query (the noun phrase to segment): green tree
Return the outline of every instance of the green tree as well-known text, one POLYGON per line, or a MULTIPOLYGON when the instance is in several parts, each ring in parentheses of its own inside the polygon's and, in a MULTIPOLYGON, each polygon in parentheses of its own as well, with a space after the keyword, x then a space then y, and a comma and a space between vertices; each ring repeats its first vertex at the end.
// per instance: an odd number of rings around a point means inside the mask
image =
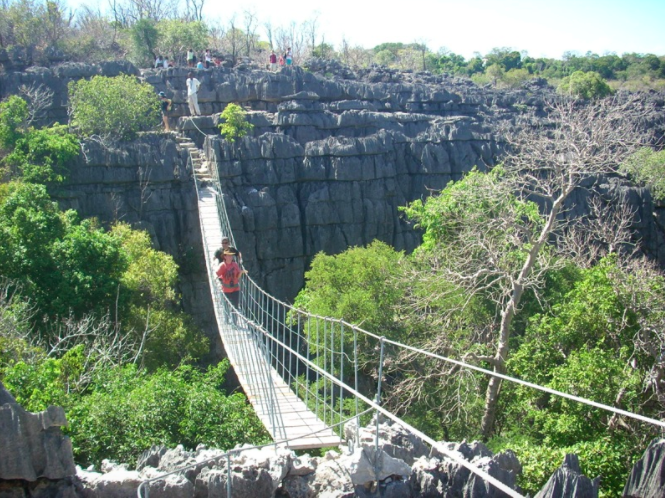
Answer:
POLYGON ((354 247, 334 256, 318 253, 312 262, 310 270, 305 274, 306 284, 295 300, 296 307, 303 309, 315 314, 343 319, 351 323, 361 324, 364 329, 379 335, 395 338, 401 335, 394 316, 395 307, 400 297, 404 292, 404 288, 397 277, 403 273, 407 265, 403 253, 396 251, 383 242, 375 241, 365 248, 354 247))
POLYGON ((5 186, 4 195, 0 196, 0 255, 0 274, 22 284, 24 292, 30 295, 41 316, 54 317, 78 316, 95 311, 103 313, 114 303, 121 273, 124 267, 124 261, 118 244, 90 221, 80 222, 73 211, 61 212, 51 200, 43 185, 13 183, 5 186))
POLYGON ((126 329, 135 331, 140 334, 147 333, 144 346, 143 363, 150 371, 164 365, 176 365, 186 361, 197 360, 208 351, 208 342, 201 332, 185 314, 177 310, 175 289, 178 268, 172 257, 160 251, 155 250, 147 232, 131 229, 129 225, 121 223, 114 226, 110 235, 120 243, 128 264, 121 277, 122 288, 128 292, 128 309, 125 314, 124 323, 126 329))
POLYGON ((69 389, 68 377, 80 370, 82 358, 79 348, 74 348, 60 358, 46 358, 44 354, 10 363, 0 363, 0 379, 21 405, 31 411, 41 411, 52 405, 63 406, 69 423, 66 431, 71 438, 76 462, 99 465, 104 458, 135 464, 141 453, 153 445, 160 444, 173 447, 179 443, 193 450, 199 443, 225 449, 244 443, 257 444, 270 442, 269 437, 244 395, 238 393, 227 395, 222 388, 229 365, 226 360, 204 372, 189 366, 182 366, 172 371, 164 369, 151 373, 131 365, 103 368, 96 371, 94 380, 82 392, 69 389))
POLYGON ((12 2, 3 2, 0 8, 1 14, 0 19, 0 46, 5 47, 16 45, 24 47, 35 47, 44 42, 44 17, 45 9, 43 4, 34 0, 19 0, 12 2))
POLYGON ((646 185, 650 188, 655 199, 661 200, 665 199, 665 150, 655 151, 649 148, 644 148, 639 150, 625 161, 621 166, 621 170, 624 174, 628 174, 634 178, 638 183, 646 185))
MULTIPOLYGON (((632 151, 639 138, 635 120, 630 119, 630 106, 619 108, 605 101, 579 108, 570 102, 552 107, 556 128, 545 135, 526 130, 507 138, 514 148, 506 159, 505 168, 496 168, 488 174, 471 173, 461 181, 448 186, 440 195, 431 197, 424 203, 416 201, 405 210, 424 231, 422 255, 432 264, 426 265, 418 279, 446 280, 462 288, 471 296, 478 296, 493 303, 498 324, 490 325, 498 332, 491 340, 495 349, 492 356, 477 357, 501 374, 506 371, 506 362, 510 354, 515 318, 520 311, 525 293, 537 291, 542 285, 549 270, 558 264, 552 241, 554 237, 564 235, 564 223, 560 215, 566 201, 580 183, 591 176, 614 171, 632 151), (531 199, 541 199, 540 207, 531 199)), ((500 379, 493 377, 488 382, 482 426, 483 435, 487 440, 492 434, 499 404, 500 379)))
POLYGON ((22 137, 24 132, 27 127, 27 121, 29 116, 27 103, 21 98, 17 96, 11 96, 0 103, 0 147, 4 153, 8 153, 15 147, 18 140, 22 137))
POLYGON ((512 69, 519 69, 522 67, 521 62, 521 53, 510 48, 507 48, 494 48, 485 56, 486 60, 486 66, 488 67, 496 64, 500 66, 504 71, 508 71, 512 69))
POLYGON ((156 55, 155 51, 159 41, 159 32, 155 21, 151 19, 145 18, 137 21, 129 30, 131 42, 132 42, 130 60, 141 67, 152 67, 156 55))
POLYGON ((162 444, 171 447, 180 444, 192 449, 201 444, 227 449, 243 443, 258 444, 269 442, 270 438, 243 395, 239 393, 226 395, 222 388, 229 364, 226 360, 202 374, 191 367, 180 367, 174 371, 160 370, 151 375, 132 366, 105 371, 91 386, 91 394, 84 397, 67 412, 75 455, 78 462, 99 464, 104 457, 134 464, 141 453, 153 445, 162 444))
MULTIPOLYGON (((665 407, 659 400, 661 387, 649 380, 661 373, 660 352, 664 340, 658 332, 665 320, 665 278, 642 261, 630 267, 621 267, 614 256, 602 259, 599 264, 580 270, 573 287, 546 311, 533 315, 516 351, 508 362, 508 369, 522 379, 651 417, 660 418, 665 407)), ((509 436, 503 447, 514 447, 509 443, 526 438, 534 445, 569 452, 572 447, 584 448, 607 447, 608 451, 598 452, 591 467, 603 470, 603 487, 607 497, 620 495, 626 475, 634 461, 655 432, 629 419, 620 419, 608 412, 522 387, 509 386, 504 394, 508 399, 502 422, 509 436)))
POLYGON ((116 77, 95 76, 89 80, 73 81, 69 83, 69 102, 71 123, 83 137, 97 136, 105 141, 132 140, 139 131, 154 128, 160 121, 160 113, 159 100, 151 85, 139 82, 134 76, 121 75, 116 77))
POLYGON ((208 43, 208 37, 209 31, 206 25, 201 21, 184 22, 175 19, 160 21, 157 25, 159 36, 156 50, 159 54, 174 57, 182 57, 190 48, 199 53, 204 51, 208 43))
POLYGON ((592 71, 586 72, 580 71, 576 71, 569 76, 563 79, 557 90, 560 93, 582 99, 592 99, 605 97, 611 93, 611 89, 609 86, 597 72, 592 71))
POLYGON ((27 126, 29 114, 26 102, 18 96, 12 96, 0 104, 0 163, 5 179, 21 178, 25 181, 37 183, 50 183, 63 181, 68 172, 67 164, 79 154, 79 144, 74 135, 68 132, 65 125, 54 125, 50 127, 39 129, 27 126))
POLYGON ((222 136, 230 142, 234 142, 235 139, 243 137, 254 128, 254 125, 248 122, 246 116, 246 111, 240 106, 233 103, 229 103, 221 114, 220 116, 223 121, 219 126, 222 136))

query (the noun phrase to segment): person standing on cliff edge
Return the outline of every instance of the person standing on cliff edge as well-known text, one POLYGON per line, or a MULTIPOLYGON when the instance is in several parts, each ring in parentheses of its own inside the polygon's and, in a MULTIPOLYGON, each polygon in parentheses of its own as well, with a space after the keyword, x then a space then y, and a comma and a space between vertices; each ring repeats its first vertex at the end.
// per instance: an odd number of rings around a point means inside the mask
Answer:
POLYGON ((187 91, 187 97, 190 113, 192 115, 201 115, 198 103, 198 98, 197 93, 200 86, 200 81, 194 77, 193 72, 189 72, 188 77, 186 81, 187 91))
POLYGON ((167 113, 171 110, 172 104, 172 100, 167 98, 164 92, 159 92, 161 112, 163 120, 164 128, 166 132, 170 132, 169 119, 167 113))

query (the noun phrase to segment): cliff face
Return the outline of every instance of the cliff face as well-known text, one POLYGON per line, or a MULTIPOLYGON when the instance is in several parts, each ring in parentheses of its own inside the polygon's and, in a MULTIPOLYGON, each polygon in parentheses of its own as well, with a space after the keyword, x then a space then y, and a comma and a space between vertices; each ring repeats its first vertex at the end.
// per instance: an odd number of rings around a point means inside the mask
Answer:
MULTIPOLYGON (((272 294, 289 301, 302 288, 305 268, 317 252, 336 253, 355 245, 364 245, 376 238, 409 252, 419 244, 419 235, 400 216, 399 207, 441 188, 476 166, 482 170, 497 163, 501 148, 497 131, 500 124, 517 120, 522 112, 541 117, 545 100, 552 90, 539 80, 519 90, 507 91, 481 88, 457 78, 371 69, 353 73, 341 67, 312 65, 319 73, 288 67, 277 73, 247 68, 202 70, 195 73, 202 83, 198 97, 204 117, 180 119, 177 127, 203 149, 220 174, 236 242, 252 275, 272 294), (238 102, 250 111, 249 118, 255 127, 252 135, 232 144, 220 139, 217 114, 230 102, 238 102)), ((84 144, 84 156, 74 166, 70 182, 55 194, 64 207, 77 208, 82 216, 96 216, 105 222, 121 220, 147 228, 159 248, 175 256, 182 267, 184 308, 204 322, 210 322, 208 290, 205 280, 191 168, 169 134, 149 134, 117 151, 107 151, 92 143, 84 144)), ((20 85, 44 85, 55 92, 45 121, 66 120, 67 82, 73 79, 139 72, 129 64, 110 63, 97 66, 69 64, 50 69, 38 68, 0 75, 0 98, 19 91, 20 85)), ((606 193, 617 192, 639 210, 636 216, 646 251, 665 265, 664 212, 652 203, 647 191, 629 188, 618 179, 598 179, 606 193)), ((172 120, 188 115, 185 94, 186 67, 163 70, 144 70, 141 77, 174 100, 172 120)), ((584 209, 584 191, 572 199, 576 210, 584 209)), ((652 101, 662 116, 663 95, 650 95, 652 101)))
MULTIPOLYGON (((270 293, 289 301, 304 286, 303 274, 314 255, 321 251, 332 254, 379 239, 401 250, 412 251, 419 243, 419 235, 401 217, 399 207, 439 189, 477 166, 481 169, 493 165, 499 149, 491 129, 504 113, 511 114, 516 96, 505 94, 491 119, 486 95, 461 80, 440 77, 426 83, 421 75, 393 81, 393 73, 368 74, 365 81, 324 78, 295 67, 278 73, 220 70, 200 74, 203 90, 198 98, 203 112, 219 112, 227 102, 238 101, 250 109, 249 119, 255 127, 251 136, 232 144, 218 137, 216 116, 181 121, 179 126, 205 153, 220 175, 237 245, 243 254, 245 264, 270 293)), ((146 72, 146 80, 175 98, 177 115, 184 107, 182 74, 172 70, 146 72)))

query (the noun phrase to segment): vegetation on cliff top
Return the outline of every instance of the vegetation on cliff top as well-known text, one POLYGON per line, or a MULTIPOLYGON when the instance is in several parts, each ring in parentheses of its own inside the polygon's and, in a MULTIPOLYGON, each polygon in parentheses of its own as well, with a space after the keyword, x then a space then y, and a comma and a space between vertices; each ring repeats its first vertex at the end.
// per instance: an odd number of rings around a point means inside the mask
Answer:
POLYGON ((166 56, 177 65, 186 65, 185 56, 187 50, 192 49, 200 56, 206 48, 234 64, 243 56, 265 62, 271 49, 283 52, 290 46, 296 64, 302 64, 310 57, 338 60, 351 67, 367 68, 377 64, 401 70, 447 73, 474 78, 477 83, 512 87, 534 77, 546 78, 554 85, 578 72, 595 72, 613 88, 641 89, 648 88, 662 89, 665 83, 665 54, 604 54, 567 52, 559 59, 530 57, 527 52, 508 47, 498 47, 485 54, 476 53, 469 59, 442 48, 437 50, 422 43, 387 42, 368 48, 352 45, 344 40, 338 48, 325 42, 325 34, 319 30, 315 19, 288 26, 274 26, 248 9, 240 20, 233 15, 227 22, 204 22, 202 15, 203 2, 170 3, 168 7, 143 1, 117 2, 106 12, 84 6, 72 12, 59 2, 40 3, 33 0, 13 0, 0 4, 0 47, 15 55, 20 64, 48 65, 50 60, 61 60, 95 62, 127 58, 141 67, 151 67, 157 55, 166 56))

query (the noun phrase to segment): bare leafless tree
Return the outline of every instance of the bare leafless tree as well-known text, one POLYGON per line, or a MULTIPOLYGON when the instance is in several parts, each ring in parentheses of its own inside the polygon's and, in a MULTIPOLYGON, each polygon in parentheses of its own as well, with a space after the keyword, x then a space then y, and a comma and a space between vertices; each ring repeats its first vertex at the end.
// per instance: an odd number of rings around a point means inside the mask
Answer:
MULTIPOLYGON (((568 198, 585 181, 616 171, 622 161, 647 139, 640 128, 640 110, 634 101, 620 103, 612 98, 587 104, 569 100, 549 104, 550 120, 533 128, 525 128, 506 135, 509 151, 505 159, 505 165, 511 189, 522 199, 538 199, 542 206, 542 225, 536 237, 524 239, 524 247, 528 249, 526 260, 515 268, 507 278, 505 287, 497 303, 502 311, 495 344, 496 350, 490 362, 497 373, 505 373, 505 363, 509 355, 512 324, 526 290, 541 285, 541 271, 549 265, 544 262, 552 234, 565 230, 566 220, 561 216, 568 198)), ((493 433, 501 383, 500 378, 492 377, 488 384, 481 430, 486 439, 493 433)), ((483 263, 491 267, 492 260, 483 263)), ((474 274, 466 274, 465 279, 474 274)))
POLYGON ((57 46, 60 41, 69 33, 74 17, 74 13, 66 8, 65 2, 59 0, 50 0, 45 7, 45 30, 48 43, 53 46, 57 46))
POLYGON ((280 52, 284 52, 287 48, 291 48, 294 63, 298 63, 301 61, 304 54, 304 41, 303 30, 299 28, 295 22, 291 22, 287 27, 278 27, 275 31, 275 37, 276 43, 279 48, 280 52))
POLYGON ((37 84, 34 82, 29 85, 21 85, 19 88, 19 95, 24 98, 28 105, 28 115, 27 126, 32 125, 34 122, 44 120, 46 117, 46 112, 52 105, 54 92, 42 84, 37 84))
POLYGON ((225 39, 228 44, 228 48, 231 54, 233 64, 235 64, 237 60, 239 53, 240 48, 242 41, 242 34, 241 30, 237 28, 237 22, 234 14, 229 20, 228 25, 227 35, 225 39))
POLYGON ((205 0, 185 0, 185 19, 189 21, 203 21, 203 16, 202 12, 205 4, 205 0))
MULTIPOLYGON (((606 233, 592 243, 609 250, 626 243, 631 214, 605 209, 599 212, 602 205, 591 203, 592 215, 580 221, 567 203, 573 192, 583 185, 589 196, 595 195, 593 180, 615 171, 623 160, 647 139, 640 125, 641 111, 638 103, 608 100, 586 103, 562 100, 548 104, 548 118, 505 132, 506 153, 503 166, 490 174, 469 177, 469 189, 454 190, 449 193, 463 212, 450 218, 450 230, 455 234, 453 242, 435 246, 426 256, 426 268, 420 271, 416 281, 434 290, 428 299, 419 294, 418 299, 437 303, 456 295, 465 296, 455 303, 460 308, 470 306, 476 295, 495 304, 496 318, 488 317, 489 330, 478 329, 480 343, 485 346, 467 355, 467 360, 488 363, 496 373, 504 374, 509 356, 514 318, 519 313, 524 292, 533 292, 539 300, 547 272, 561 265, 554 242, 564 241, 573 224, 587 226, 587 244, 591 235, 598 237, 599 220, 614 213, 623 220, 615 235, 606 233)), ((493 435, 502 380, 492 376, 488 381, 480 430, 486 439, 493 435)), ((439 323, 453 328, 454 309, 439 323)), ((438 347, 452 347, 445 340, 438 347)))
POLYGON ((111 320, 108 314, 100 318, 88 314, 78 319, 70 318, 58 321, 41 323, 40 332, 34 329, 32 323, 36 310, 29 298, 21 292, 21 286, 11 280, 2 278, 0 282, 0 336, 12 341, 19 340, 33 348, 21 348, 21 358, 14 359, 26 361, 31 355, 35 358, 45 355, 58 358, 74 348, 81 348, 83 361, 80 374, 67 379, 70 389, 80 389, 91 381, 95 372, 102 368, 130 363, 136 363, 141 360, 143 345, 152 331, 148 320, 143 331, 136 331, 121 330, 120 322, 111 320))
POLYGON ((83 363, 80 375, 67 381, 74 383, 71 387, 79 389, 88 384, 92 379, 96 371, 101 368, 139 362, 144 344, 150 332, 149 322, 141 335, 122 329, 119 323, 110 319, 109 315, 100 318, 90 315, 86 315, 78 319, 69 318, 55 323, 41 341, 37 343, 46 350, 48 356, 60 357, 65 353, 76 347, 81 347, 83 352, 83 363))
POLYGON ((351 46, 349 42, 344 37, 341 43, 341 47, 340 51, 342 55, 342 60, 347 66, 354 67, 368 67, 372 62, 372 55, 370 51, 360 46, 351 46))
POLYGON ((245 54, 247 57, 251 56, 253 50, 256 42, 258 39, 256 32, 259 26, 256 13, 246 8, 243 12, 245 47, 245 54))
POLYGON ((311 53, 316 49, 319 25, 318 19, 320 14, 317 11, 309 20, 305 20, 302 24, 302 30, 307 41, 306 43, 309 50, 311 53))
POLYGON ((269 21, 263 24, 264 28, 264 31, 270 47, 271 49, 275 49, 273 32, 273 28, 272 23, 269 21))

